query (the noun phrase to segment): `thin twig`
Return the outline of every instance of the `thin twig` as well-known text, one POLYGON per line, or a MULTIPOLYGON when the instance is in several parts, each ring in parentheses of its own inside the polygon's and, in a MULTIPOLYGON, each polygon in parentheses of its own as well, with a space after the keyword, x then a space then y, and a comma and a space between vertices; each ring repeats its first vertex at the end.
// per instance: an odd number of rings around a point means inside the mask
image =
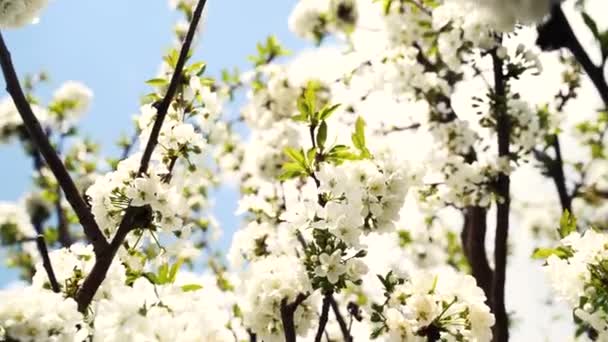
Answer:
MULTIPOLYGON (((108 270, 119 248, 130 231, 141 226, 151 215, 149 207, 135 207, 129 206, 125 211, 125 213, 116 233, 109 246, 102 254, 97 257, 96 262, 93 267, 76 296, 76 300, 78 304, 79 311, 84 312, 91 302, 97 290, 105 278, 108 270)), ((182 45, 181 51, 169 86, 166 94, 158 109, 158 113, 152 131, 141 160, 138 174, 141 176, 147 172, 148 167, 151 156, 157 144, 157 140, 166 114, 181 80, 183 69, 187 59, 194 36, 204 8, 207 0, 199 0, 194 12, 187 35, 182 45)))
POLYGON ((102 232, 95 221, 93 216, 79 192, 63 163, 49 141, 38 120, 34 114, 24 94, 15 71, 10 54, 1 34, 0 35, 0 63, 6 83, 6 89, 11 96, 32 141, 36 148, 44 158, 47 164, 53 173, 65 194, 67 200, 74 210, 79 220, 88 239, 93 245, 96 255, 109 246, 102 232))
POLYGON ((341 313, 338 304, 332 294, 329 299, 333 311, 341 331, 345 342, 352 342, 353 339, 350 333, 350 330, 344 319, 344 318, 341 313))
POLYGON ((55 293, 60 293, 60 287, 57 281, 51 262, 48 252, 45 239, 43 235, 38 235, 36 239, 37 247, 42 258, 44 268, 47 274, 51 288, 55 293))
POLYGON ((190 50, 202 12, 207 0, 200 0, 194 12, 190 27, 182 46, 179 57, 166 94, 157 109, 157 115, 148 141, 141 160, 139 171, 139 175, 146 173, 153 152, 158 142, 158 138, 165 118, 169 108, 182 79, 182 72, 189 54, 190 50))

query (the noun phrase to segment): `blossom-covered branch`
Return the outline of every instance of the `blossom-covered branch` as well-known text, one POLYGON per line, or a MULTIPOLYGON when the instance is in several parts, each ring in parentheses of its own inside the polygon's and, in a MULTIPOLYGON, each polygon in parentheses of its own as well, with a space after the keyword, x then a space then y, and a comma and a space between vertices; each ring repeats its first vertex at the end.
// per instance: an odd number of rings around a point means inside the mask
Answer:
MULTIPOLYGON (((145 226, 145 222, 148 221, 151 214, 149 206, 137 207, 129 205, 126 210, 123 218, 113 239, 109 246, 98 258, 91 272, 85 280, 76 297, 80 311, 84 312, 91 302, 97 290, 105 278, 107 272, 111 265, 118 250, 129 232, 138 227, 145 226)), ((194 12, 186 37, 183 42, 179 56, 166 94, 158 108, 152 131, 141 160, 138 173, 140 176, 146 173, 150 159, 158 141, 158 137, 164 120, 182 77, 182 72, 189 54, 192 43, 197 30, 200 19, 207 0, 199 0, 194 12)))

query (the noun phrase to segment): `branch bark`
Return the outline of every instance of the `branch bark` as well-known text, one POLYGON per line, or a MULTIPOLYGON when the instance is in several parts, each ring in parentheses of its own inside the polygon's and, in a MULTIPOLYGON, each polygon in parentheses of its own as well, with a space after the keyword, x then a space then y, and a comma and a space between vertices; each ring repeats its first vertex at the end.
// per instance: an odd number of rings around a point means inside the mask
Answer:
POLYGON ((43 235, 37 235, 36 241, 37 247, 41 255, 43 266, 47 274, 51 288, 55 293, 60 293, 60 287, 57 281, 51 262, 45 240, 43 235))
POLYGON ((55 206, 57 217, 58 240, 63 247, 69 247, 72 243, 72 239, 70 235, 69 227, 69 223, 67 219, 65 211, 61 204, 62 200, 62 194, 60 188, 57 191, 57 198, 55 206))
POLYGON ((608 85, 603 70, 604 62, 599 66, 595 65, 578 40, 563 11, 560 5, 555 5, 552 10, 550 19, 544 24, 538 27, 538 34, 537 44, 544 50, 552 50, 562 48, 567 48, 574 56, 583 68, 594 84, 605 105, 608 106, 608 85))
POLYGON ((330 305, 330 298, 331 294, 326 294, 323 299, 322 308, 321 314, 319 320, 319 324, 316 335, 315 336, 315 342, 321 342, 328 320, 330 305))
POLYGON ((483 289, 487 299, 487 303, 491 306, 492 286, 493 271, 490 267, 487 257, 485 242, 486 238, 487 224, 486 216, 487 212, 485 208, 475 206, 471 206, 464 209, 464 224, 461 238, 465 255, 471 267, 472 274, 477 281, 479 287, 483 289))
MULTIPOLYGON (((125 211, 125 213, 116 233, 109 246, 101 254, 97 256, 96 261, 93 267, 76 296, 76 300, 78 304, 79 311, 84 312, 90 304, 97 290, 105 278, 109 268, 118 250, 123 243, 129 232, 136 228, 141 227, 140 223, 145 221, 151 215, 149 207, 137 207, 129 206, 125 211)), ((199 0, 194 12, 187 35, 183 41, 179 57, 166 94, 159 106, 158 111, 150 137, 141 160, 138 175, 146 174, 152 154, 157 144, 161 128, 169 107, 173 99, 181 81, 182 73, 184 67, 204 8, 207 0, 199 0)))
MULTIPOLYGON (((495 259, 495 270, 492 285, 492 306, 496 319, 493 338, 495 342, 504 342, 508 341, 509 335, 508 327, 509 323, 504 300, 505 294, 506 269, 507 265, 507 247, 509 223, 510 199, 510 179, 508 175, 504 173, 500 173, 498 177, 497 188, 499 199, 497 203, 496 229, 494 259, 495 259)), ((506 81, 503 72, 503 61, 497 56, 496 51, 492 51, 493 69, 495 85, 494 93, 496 104, 495 111, 497 122, 498 148, 498 153, 499 157, 509 157, 510 122, 506 108, 506 81)))
POLYGON ((74 210, 80 222, 87 237, 93 246, 96 254, 98 254, 108 246, 108 244, 102 232, 95 221, 93 216, 57 153, 50 143, 46 134, 42 128, 23 92, 14 68, 9 51, 0 33, 0 65, 2 69, 6 83, 6 89, 11 96, 16 107, 24 123, 24 125, 32 141, 36 148, 44 158, 47 164, 53 173, 65 194, 67 200, 74 210))
POLYGON ((306 294, 299 294, 296 298, 293 303, 288 303, 286 298, 282 300, 280 309, 281 319, 282 321, 285 339, 285 342, 296 342, 296 330, 294 320, 294 314, 298 307, 309 296, 306 294))
POLYGON ((341 331, 343 336, 344 342, 351 342, 354 340, 353 339, 350 333, 350 330, 340 311, 338 304, 333 296, 330 296, 329 300, 333 311, 341 331))

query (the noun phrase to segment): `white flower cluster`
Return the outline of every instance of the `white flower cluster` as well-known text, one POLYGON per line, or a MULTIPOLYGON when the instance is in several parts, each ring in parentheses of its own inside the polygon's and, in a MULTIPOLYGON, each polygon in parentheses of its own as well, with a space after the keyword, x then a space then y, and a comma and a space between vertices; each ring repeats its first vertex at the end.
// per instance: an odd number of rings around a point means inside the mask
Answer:
POLYGON ((421 342, 430 340, 453 341, 475 341, 480 342, 491 341, 492 337, 491 327, 494 323, 494 318, 485 302, 486 298, 481 289, 477 287, 474 278, 454 273, 447 270, 436 275, 429 272, 421 272, 413 274, 402 284, 396 285, 389 298, 383 312, 385 319, 382 323, 388 331, 388 341, 416 341, 421 342))
POLYGON ((234 335, 225 327, 229 321, 228 311, 218 305, 218 298, 213 298, 208 290, 199 284, 187 284, 179 286, 173 284, 163 285, 154 285, 144 278, 139 278, 130 286, 122 286, 119 291, 114 291, 113 298, 101 299, 97 304, 94 319, 95 332, 92 340, 101 342, 139 340, 164 342, 175 341, 214 341, 223 342, 234 341, 234 335))
POLYGON ((36 237, 36 232, 27 213, 22 206, 17 205, 13 203, 4 202, 0 202, 0 235, 2 244, 11 244, 26 239, 36 237))
POLYGON ((314 222, 310 222, 311 227, 328 230, 351 246, 359 246, 359 237, 372 231, 379 232, 389 232, 395 230, 395 223, 399 218, 399 212, 403 204, 408 190, 413 182, 412 175, 408 175, 403 165, 397 165, 392 159, 378 163, 371 161, 362 161, 347 163, 336 166, 328 164, 323 165, 318 175, 321 185, 319 190, 328 200, 324 207, 318 209, 314 222))
MULTIPOLYGON (((116 171, 107 174, 99 178, 88 188, 87 193, 91 200, 92 211, 103 230, 108 236, 112 236, 121 220, 125 209, 130 204, 137 206, 149 205, 153 213, 152 223, 155 227, 165 231, 178 230, 182 228, 182 218, 186 209, 182 204, 183 197, 179 196, 177 190, 163 180, 162 176, 169 172, 159 163, 154 163, 157 169, 149 176, 135 177, 141 159, 140 154, 136 154, 119 163, 116 171)), ((143 229, 152 227, 139 227, 143 229)))
MULTIPOLYGON (((69 295, 75 295, 76 291, 82 284, 86 275, 90 272, 94 264, 95 258, 92 246, 79 243, 75 243, 68 248, 57 249, 49 253, 49 257, 53 266, 56 278, 62 292, 69 295)), ((110 268, 107 274, 104 282, 97 293, 96 298, 108 297, 112 296, 116 286, 124 286, 126 279, 125 272, 125 268, 120 262, 115 261, 110 268)), ((43 267, 42 262, 38 262, 35 266, 37 270, 32 279, 32 287, 42 289, 49 289, 50 287, 48 275, 43 267)))
POLYGON ((85 341, 89 333, 82 314, 78 312, 76 302, 70 298, 66 299, 62 294, 43 289, 30 287, 21 289, 5 290, 0 292, 0 330, 4 332, 4 338, 10 341, 44 342, 49 341, 61 342, 66 341, 85 341))
POLYGON ((88 110, 94 93, 82 83, 74 81, 67 81, 59 88, 54 92, 53 99, 50 105, 51 113, 57 116, 54 120, 65 127, 75 123, 76 120, 84 113, 88 110))
MULTIPOLYGON (((12 138, 17 137, 24 132, 23 122, 11 97, 6 97, 0 101, 0 141, 5 142, 12 138)), ((45 123, 49 121, 49 114, 46 109, 38 105, 32 104, 31 107, 33 112, 41 123, 45 123)))
POLYGON ((0 3, 0 27, 5 28, 15 28, 24 26, 33 23, 37 18, 41 11, 47 4, 47 0, 2 0, 0 3))
POLYGON ((302 0, 297 3, 289 18, 289 28, 300 37, 315 41, 320 41, 326 35, 332 33, 350 33, 354 28, 357 23, 359 8, 358 6, 359 0, 302 0))
POLYGON ((608 309, 605 304, 608 297, 608 288, 605 287, 608 280, 608 235, 588 228, 583 234, 574 232, 563 238, 559 247, 546 260, 545 270, 552 287, 560 299, 565 301, 573 308, 574 316, 578 318, 583 326, 592 328, 597 334, 597 340, 602 341, 608 339, 608 309))
MULTIPOLYGON (((242 307, 244 323, 265 342, 278 342, 284 340, 280 309, 283 303, 291 304, 301 295, 308 296, 313 291, 305 269, 297 257, 282 255, 284 256, 270 256, 262 260, 252 263, 244 280, 244 298, 242 307)), ((294 324, 297 334, 302 336, 308 331, 317 315, 313 305, 313 299, 309 297, 297 307, 294 317, 294 324)))
POLYGON ((495 28, 500 31, 512 31, 515 24, 532 25, 541 22, 549 13, 552 5, 559 4, 560 0, 518 0, 512 1, 490 0, 456 0, 457 2, 464 1, 468 1, 484 10, 489 12, 487 18, 492 20, 491 22, 495 28))

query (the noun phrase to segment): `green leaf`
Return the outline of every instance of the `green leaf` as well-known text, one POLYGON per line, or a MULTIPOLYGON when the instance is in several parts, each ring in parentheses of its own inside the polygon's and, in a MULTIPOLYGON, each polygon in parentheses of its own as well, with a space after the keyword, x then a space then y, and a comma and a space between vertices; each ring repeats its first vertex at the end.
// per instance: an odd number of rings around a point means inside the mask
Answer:
POLYGON ((602 56, 604 60, 607 58, 608 58, 608 30, 603 32, 602 32, 599 37, 598 37, 602 54, 602 56))
POLYGON ((307 152, 306 156, 307 158, 307 167, 305 168, 309 169, 308 165, 312 165, 316 158, 316 149, 314 148, 310 148, 307 152))
POLYGON ((168 276, 168 280, 171 284, 172 283, 175 281, 177 274, 177 273, 179 270, 184 261, 183 259, 178 259, 178 260, 175 264, 174 263, 170 269, 168 276))
POLYGON ((185 292, 195 291, 203 288, 203 286, 198 284, 187 284, 181 286, 182 291, 185 292))
POLYGON ((202 75, 205 71, 207 66, 205 62, 198 62, 191 64, 186 70, 187 72, 192 73, 193 73, 198 76, 202 75))
POLYGON ((151 86, 156 87, 162 87, 168 85, 168 83, 170 82, 163 78, 152 78, 154 79, 147 80, 145 83, 151 86))
POLYGON ((326 105, 319 113, 318 117, 320 121, 323 121, 329 118, 340 106, 340 104, 335 104, 337 105, 330 106, 326 105))
POLYGON ((532 255, 533 260, 534 259, 546 260, 549 256, 554 255, 562 259, 571 257, 573 255, 572 250, 568 247, 563 247, 561 246, 557 248, 536 248, 532 255))
POLYGON ((311 115, 312 114, 311 109, 308 105, 307 101, 304 97, 300 97, 297 101, 297 107, 299 111, 299 114, 292 118, 297 121, 308 122, 311 115))
POLYGON ((316 141, 317 145, 321 150, 322 151, 324 147, 325 143, 327 139, 327 135, 328 127, 326 122, 322 121, 317 132, 316 141))
POLYGON ((593 19, 585 12, 581 12, 582 16, 585 23, 590 30, 593 34, 596 39, 599 39, 600 37, 599 31, 597 25, 593 19))
POLYGON ((567 236, 572 233, 577 231, 577 221, 575 216, 573 215, 566 209, 563 213, 560 219, 558 232, 561 238, 563 238, 567 236))
POLYGON ((306 160, 304 154, 302 150, 297 150, 293 148, 289 147, 285 147, 287 148, 284 148, 284 152, 289 158, 297 163, 306 169, 307 165, 306 160))
POLYGON ((365 121, 360 117, 358 117, 355 124, 355 131, 351 137, 353 144, 360 152, 360 158, 370 158, 371 154, 366 146, 365 133, 365 121))

